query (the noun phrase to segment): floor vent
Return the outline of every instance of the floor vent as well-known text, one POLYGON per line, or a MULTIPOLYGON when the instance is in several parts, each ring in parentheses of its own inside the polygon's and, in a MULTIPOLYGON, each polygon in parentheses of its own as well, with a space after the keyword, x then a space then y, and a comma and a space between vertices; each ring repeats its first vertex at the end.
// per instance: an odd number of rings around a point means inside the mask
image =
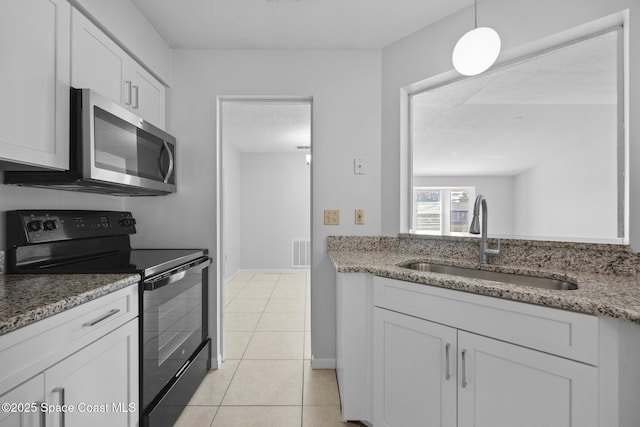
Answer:
POLYGON ((311 259, 311 248, 309 240, 292 240, 292 267, 301 268, 309 268, 311 259))

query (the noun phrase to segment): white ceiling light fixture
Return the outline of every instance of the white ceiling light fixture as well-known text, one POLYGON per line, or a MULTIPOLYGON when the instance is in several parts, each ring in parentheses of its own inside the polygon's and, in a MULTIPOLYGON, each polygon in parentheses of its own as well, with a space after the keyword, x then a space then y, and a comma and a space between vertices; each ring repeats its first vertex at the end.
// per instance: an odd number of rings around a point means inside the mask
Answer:
POLYGON ((466 33, 459 39, 454 48, 452 56, 452 61, 455 69, 460 73, 467 76, 471 76, 479 74, 485 71, 494 64, 500 52, 501 42, 499 35, 494 29, 487 27, 477 27, 477 0, 474 0, 474 29, 466 33))

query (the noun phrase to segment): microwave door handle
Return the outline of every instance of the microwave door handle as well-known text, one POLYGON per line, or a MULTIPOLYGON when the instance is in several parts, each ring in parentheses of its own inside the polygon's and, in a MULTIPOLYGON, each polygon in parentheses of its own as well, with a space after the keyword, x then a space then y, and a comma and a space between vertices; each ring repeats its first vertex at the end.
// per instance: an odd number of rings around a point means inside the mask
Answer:
POLYGON ((164 183, 168 183, 169 179, 172 175, 174 170, 174 156, 172 151, 167 141, 163 141, 165 147, 169 155, 169 165, 168 170, 166 176, 164 176, 164 183))
POLYGON ((165 150, 169 151, 166 142, 164 142, 159 154, 159 158, 158 163, 159 171, 164 183, 168 182, 167 181, 168 173, 166 174, 164 173, 163 168, 163 161, 162 163, 163 155, 165 150))

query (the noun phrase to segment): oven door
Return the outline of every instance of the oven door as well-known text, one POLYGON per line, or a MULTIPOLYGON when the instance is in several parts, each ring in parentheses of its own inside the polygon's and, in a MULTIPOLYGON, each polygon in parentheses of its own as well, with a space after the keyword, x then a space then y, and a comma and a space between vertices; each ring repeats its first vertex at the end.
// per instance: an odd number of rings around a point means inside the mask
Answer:
MULTIPOLYGON (((148 279, 143 282, 141 330, 141 400, 144 414, 150 413, 176 384, 188 369, 196 354, 201 352, 203 345, 207 339, 207 269, 211 261, 207 256, 148 279)), ((195 383, 194 391, 202 378, 195 383)))

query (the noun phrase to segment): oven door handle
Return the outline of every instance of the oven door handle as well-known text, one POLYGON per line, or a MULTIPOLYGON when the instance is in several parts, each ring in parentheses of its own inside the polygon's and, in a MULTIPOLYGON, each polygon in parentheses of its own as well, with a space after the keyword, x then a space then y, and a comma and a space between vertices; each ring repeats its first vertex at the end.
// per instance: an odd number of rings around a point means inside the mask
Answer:
POLYGON ((144 281, 144 291, 152 291, 157 289, 179 281, 183 279, 186 275, 188 273, 196 272, 201 271, 208 267, 211 263, 211 258, 207 258, 198 263, 190 266, 186 269, 181 270, 158 278, 149 279, 144 281))

